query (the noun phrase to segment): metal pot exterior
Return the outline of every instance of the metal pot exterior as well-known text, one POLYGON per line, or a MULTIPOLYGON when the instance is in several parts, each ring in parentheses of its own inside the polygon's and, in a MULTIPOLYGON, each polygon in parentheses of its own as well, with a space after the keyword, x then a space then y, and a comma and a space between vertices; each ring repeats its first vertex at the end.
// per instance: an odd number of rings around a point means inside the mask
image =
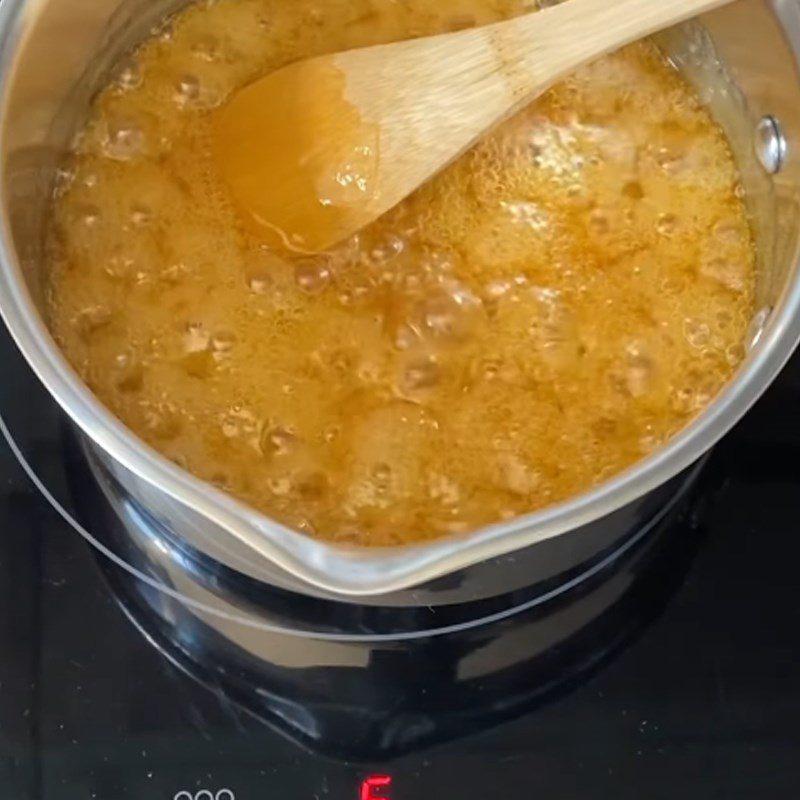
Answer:
POLYGON ((347 548, 316 541, 285 528, 186 473, 147 447, 100 405, 65 361, 42 321, 43 273, 41 254, 42 224, 55 168, 93 92, 113 56, 142 38, 163 15, 179 4, 147 0, 1 0, 0 5, 0 163, 2 167, 2 228, 0 232, 0 312, 28 362, 82 433, 91 465, 106 495, 125 522, 143 514, 176 543, 259 581, 304 594, 385 605, 441 605, 490 597, 552 579, 594 559, 660 515, 689 480, 686 471, 747 411, 787 360, 800 336, 800 280, 797 261, 800 188, 800 165, 793 152, 800 141, 800 85, 796 66, 800 49, 800 0, 744 0, 661 37, 661 44, 700 91, 728 133, 743 174, 761 252, 759 298, 750 354, 734 380, 706 412, 656 454, 596 489, 552 508, 463 536, 394 549, 347 548), (777 118, 785 141, 764 141, 764 116, 777 118), (763 166, 782 169, 773 178, 763 166))
MULTIPOLYGON (((697 465, 643 495, 630 504, 561 536, 550 537, 507 554, 487 558, 456 571, 413 587, 352 598, 361 603, 385 606, 434 606, 466 604, 569 578, 577 571, 601 560, 604 555, 647 528, 655 527, 691 487, 701 465, 697 465)), ((252 552, 220 527, 126 470, 84 435, 82 439, 90 468, 103 493, 131 535, 141 538, 140 528, 145 527, 196 562, 199 554, 240 574, 281 589, 330 599, 343 600, 341 593, 300 582, 290 570, 278 568, 270 559, 255 559, 252 552)), ((178 579, 173 578, 169 584, 175 586, 178 579)))

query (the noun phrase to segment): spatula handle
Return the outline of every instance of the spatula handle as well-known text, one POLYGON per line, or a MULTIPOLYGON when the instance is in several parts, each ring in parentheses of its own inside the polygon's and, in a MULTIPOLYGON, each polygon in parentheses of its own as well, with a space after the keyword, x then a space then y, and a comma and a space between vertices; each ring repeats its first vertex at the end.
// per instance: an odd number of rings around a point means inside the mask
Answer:
POLYGON ((724 5, 733 0, 568 0, 563 3, 535 14, 495 26, 502 42, 504 25, 509 34, 508 45, 518 51, 519 67, 553 82, 572 70, 634 41, 658 31, 724 5))

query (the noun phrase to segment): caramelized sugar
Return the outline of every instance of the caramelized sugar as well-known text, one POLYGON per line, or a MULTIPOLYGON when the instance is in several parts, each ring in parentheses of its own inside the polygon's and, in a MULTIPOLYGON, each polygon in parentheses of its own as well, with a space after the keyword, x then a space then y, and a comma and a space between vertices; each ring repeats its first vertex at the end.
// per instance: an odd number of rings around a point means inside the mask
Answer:
MULTIPOLYGON (((745 329, 752 311, 755 260, 736 172, 725 138, 685 84, 650 44, 638 44, 567 79, 375 225, 327 254, 289 258, 270 248, 229 198, 211 156, 211 113, 236 89, 283 64, 315 54, 493 21, 525 10, 525 0, 346 0, 221 0, 192 7, 140 49, 99 98, 56 193, 50 230, 52 328, 71 362, 98 396, 142 438, 175 462, 298 530, 358 544, 395 544, 468 530, 545 506, 594 486, 651 452, 707 405, 742 360, 745 329)), ((272 165, 256 162, 251 165, 268 199, 272 165)))

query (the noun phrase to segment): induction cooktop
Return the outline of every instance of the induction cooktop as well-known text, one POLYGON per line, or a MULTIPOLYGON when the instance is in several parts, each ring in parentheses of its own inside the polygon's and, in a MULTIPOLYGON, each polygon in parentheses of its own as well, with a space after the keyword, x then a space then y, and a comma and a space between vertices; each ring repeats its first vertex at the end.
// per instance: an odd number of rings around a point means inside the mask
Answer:
POLYGON ((800 513, 800 357, 795 357, 766 396, 700 468, 699 478, 657 529, 616 554, 603 572, 545 603, 440 636, 332 641, 247 628, 231 637, 257 637, 265 657, 255 664, 215 646, 206 628, 172 618, 175 598, 142 581, 122 560, 111 560, 76 530, 97 534, 114 521, 104 510, 65 421, 2 332, 0 339, 0 412, 9 442, 0 443, 0 800, 426 800, 432 798, 536 797, 554 799, 794 798, 800 780, 800 540, 796 524, 800 513))

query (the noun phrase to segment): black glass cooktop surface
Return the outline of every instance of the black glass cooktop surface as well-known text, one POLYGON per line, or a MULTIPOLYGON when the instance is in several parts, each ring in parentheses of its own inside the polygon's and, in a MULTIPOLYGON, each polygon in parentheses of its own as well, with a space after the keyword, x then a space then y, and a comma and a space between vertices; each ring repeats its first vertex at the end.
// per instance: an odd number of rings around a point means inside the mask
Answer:
MULTIPOLYGON (((189 639, 175 643, 130 590, 131 577, 96 552, 43 499, 6 445, 0 442, 0 800, 343 800, 512 797, 569 800, 792 798, 800 785, 800 491, 800 358, 796 357, 762 401, 714 452, 693 491, 654 537, 622 556, 611 577, 581 588, 576 596, 483 631, 350 652, 345 670, 333 650, 298 637, 278 654, 271 688, 247 693, 245 674, 222 681, 219 670, 204 664, 189 639), (573 638, 560 636, 583 607, 598 608, 573 638)), ((37 468, 45 483, 62 473, 71 438, 58 432, 57 411, 20 379, 22 363, 3 333, 0 358, 6 378, 0 388, 0 411, 25 453, 35 452, 37 468)))

